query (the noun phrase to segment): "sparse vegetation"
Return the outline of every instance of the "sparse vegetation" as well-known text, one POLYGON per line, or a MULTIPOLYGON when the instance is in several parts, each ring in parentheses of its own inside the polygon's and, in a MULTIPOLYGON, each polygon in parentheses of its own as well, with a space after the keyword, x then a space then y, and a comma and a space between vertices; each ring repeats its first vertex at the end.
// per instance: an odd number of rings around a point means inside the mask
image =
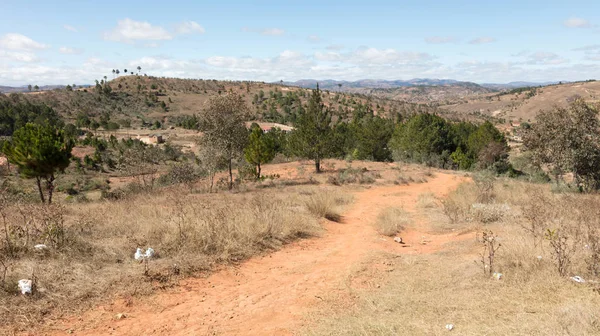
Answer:
POLYGON ((387 208, 382 211, 377 217, 375 224, 377 230, 381 235, 391 236, 395 235, 405 228, 410 222, 410 216, 403 208, 387 208))

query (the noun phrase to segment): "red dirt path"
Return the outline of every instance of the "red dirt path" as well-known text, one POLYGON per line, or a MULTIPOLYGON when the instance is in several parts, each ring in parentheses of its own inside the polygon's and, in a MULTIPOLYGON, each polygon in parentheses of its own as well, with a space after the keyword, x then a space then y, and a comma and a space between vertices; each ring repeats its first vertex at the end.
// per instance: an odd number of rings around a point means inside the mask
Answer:
POLYGON ((324 223, 326 231, 323 237, 299 241, 269 255, 252 259, 236 267, 231 266, 204 279, 187 279, 179 288, 138 300, 128 307, 121 301, 99 307, 80 316, 54 325, 52 333, 62 335, 67 333, 79 335, 204 335, 208 334, 243 335, 290 335, 302 326, 304 314, 319 301, 318 297, 327 295, 351 268, 365 261, 373 251, 381 250, 397 253, 430 253, 440 250, 446 242, 467 239, 469 235, 460 236, 456 233, 437 235, 428 232, 429 225, 417 216, 415 228, 401 233, 404 240, 411 247, 405 247, 377 234, 372 225, 380 211, 391 206, 402 207, 410 212, 414 210, 418 196, 426 192, 431 192, 438 196, 442 196, 457 186, 464 178, 449 174, 437 173, 427 183, 404 186, 375 186, 355 194, 355 201, 344 214, 342 223, 324 223), (424 234, 428 240, 426 245, 418 244, 424 234), (119 320, 115 319, 116 313, 124 313, 126 317, 119 320))

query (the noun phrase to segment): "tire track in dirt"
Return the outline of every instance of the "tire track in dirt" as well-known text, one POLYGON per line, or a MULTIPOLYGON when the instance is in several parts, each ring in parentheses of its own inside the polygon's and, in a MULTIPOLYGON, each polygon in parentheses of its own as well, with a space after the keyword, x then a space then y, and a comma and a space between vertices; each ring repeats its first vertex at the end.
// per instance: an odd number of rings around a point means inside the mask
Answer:
POLYGON ((418 217, 414 228, 401 233, 404 239, 412 247, 406 248, 377 234, 372 225, 380 211, 391 206, 401 207, 413 213, 419 194, 431 192, 438 196, 444 195, 466 179, 456 175, 437 173, 427 183, 404 186, 375 186, 355 194, 355 201, 344 215, 342 223, 324 223, 326 233, 320 238, 303 240, 286 246, 281 250, 265 256, 254 258, 238 266, 232 266, 217 272, 204 279, 187 279, 176 289, 139 300, 129 307, 120 301, 91 310, 80 317, 60 322, 52 327, 54 335, 62 335, 69 329, 71 334, 90 335, 289 335, 302 326, 304 314, 317 303, 320 297, 327 294, 351 268, 365 260, 373 250, 382 250, 398 253, 431 253, 440 249, 444 243, 462 238, 458 234, 434 235, 427 233, 428 224, 418 217), (426 234, 430 241, 425 245, 417 244, 422 234, 426 234), (116 313, 124 313, 127 318, 115 320, 116 313))

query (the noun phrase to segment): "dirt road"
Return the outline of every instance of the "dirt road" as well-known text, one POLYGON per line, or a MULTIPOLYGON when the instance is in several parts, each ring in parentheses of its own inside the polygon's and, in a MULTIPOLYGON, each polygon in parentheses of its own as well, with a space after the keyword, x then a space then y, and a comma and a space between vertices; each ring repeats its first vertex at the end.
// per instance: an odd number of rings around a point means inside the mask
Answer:
POLYGON ((380 211, 391 206, 402 207, 410 212, 414 210, 419 195, 429 191, 441 197, 464 180, 456 175, 438 173, 426 183, 403 186, 375 186, 355 194, 355 201, 344 214, 342 223, 325 223, 326 232, 322 237, 300 241, 267 256, 252 259, 236 267, 231 267, 216 273, 205 279, 189 279, 176 289, 137 301, 128 306, 121 302, 97 308, 78 318, 65 321, 53 326, 56 334, 65 334, 68 329, 71 334, 83 335, 289 335, 302 326, 304 314, 322 297, 328 294, 352 267, 364 261, 373 251, 382 250, 400 253, 428 253, 436 251, 446 242, 460 238, 456 234, 434 235, 428 233, 428 224, 417 217, 415 228, 401 234, 410 247, 402 247, 391 239, 377 234, 372 225, 380 211), (418 244, 417 240, 426 233, 428 237, 427 245, 418 244), (114 318, 117 313, 124 313, 126 317, 118 320, 114 318))

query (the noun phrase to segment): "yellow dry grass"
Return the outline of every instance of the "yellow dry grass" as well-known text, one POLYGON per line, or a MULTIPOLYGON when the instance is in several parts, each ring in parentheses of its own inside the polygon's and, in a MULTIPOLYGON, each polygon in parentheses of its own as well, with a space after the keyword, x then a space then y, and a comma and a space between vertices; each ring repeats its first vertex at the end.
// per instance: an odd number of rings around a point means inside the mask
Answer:
POLYGON ((386 208, 379 214, 375 223, 375 226, 378 232, 384 235, 391 236, 395 235, 407 226, 410 222, 410 216, 405 210, 401 208, 394 208, 386 208))
POLYGON ((279 248, 292 240, 320 234, 319 218, 323 216, 312 208, 317 207, 326 214, 339 214, 341 206, 351 203, 351 198, 330 187, 294 186, 283 189, 271 189, 245 193, 191 194, 186 187, 165 188, 156 194, 144 193, 118 201, 108 201, 58 206, 47 212, 41 205, 6 205, 0 208, 7 215, 10 243, 5 238, 5 229, 1 228, 0 248, 3 254, 1 261, 7 266, 4 278, 4 268, 0 267, 0 305, 11 309, 0 309, 0 333, 26 330, 53 313, 72 314, 88 307, 104 297, 119 295, 130 297, 149 293, 156 289, 175 285, 180 278, 209 270, 219 263, 238 262, 251 256, 279 248), (17 294, 17 281, 24 278, 35 279, 35 294, 29 298, 17 294), (145 263, 141 263, 132 258, 137 247, 144 249, 152 247, 158 255, 145 263), (35 253, 34 244, 46 243, 50 249, 45 253, 35 253), (11 235, 18 231, 25 232, 32 238, 26 240, 23 236, 11 235), (63 240, 62 244, 52 243, 55 236, 63 240), (55 222, 48 222, 49 214, 58 218, 55 222), (10 248, 13 252, 13 257, 6 257, 10 248))
MULTIPOLYGON (((352 297, 339 297, 334 291, 308 318, 310 322, 302 333, 308 335, 440 335, 448 333, 447 324, 454 324, 453 333, 466 335, 600 335, 600 264, 592 259, 598 251, 598 234, 600 230, 600 195, 552 194, 549 185, 538 185, 502 179, 495 182, 490 201, 482 209, 472 208, 478 203, 480 190, 475 183, 465 183, 443 200, 443 207, 418 207, 415 215, 429 218, 446 213, 454 219, 444 224, 449 230, 482 232, 489 229, 497 235, 501 245, 495 257, 495 269, 504 275, 500 281, 485 273, 481 262, 482 244, 477 240, 463 240, 447 244, 442 251, 433 254, 415 255, 383 253, 375 254, 368 265, 385 265, 370 269, 370 286, 354 288, 352 297), (559 273, 557 252, 547 231, 561 230, 565 235, 569 261, 565 275, 559 273), (577 275, 585 279, 586 283, 578 283, 569 278, 577 275), (537 236, 533 234, 532 220, 539 224, 537 236), (502 216, 490 216, 487 212, 502 210, 502 216)), ((351 280, 359 275, 356 271, 346 276, 351 280)))

